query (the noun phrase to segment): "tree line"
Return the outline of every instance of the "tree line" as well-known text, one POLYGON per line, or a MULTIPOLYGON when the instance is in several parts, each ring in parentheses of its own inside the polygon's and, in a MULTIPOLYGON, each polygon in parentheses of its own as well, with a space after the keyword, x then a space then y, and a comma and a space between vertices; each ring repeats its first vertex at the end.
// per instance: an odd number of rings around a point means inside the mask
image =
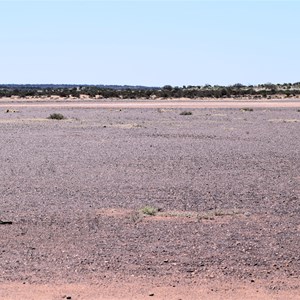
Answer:
POLYGON ((300 82, 295 83, 274 84, 270 83, 257 85, 245 85, 238 83, 233 85, 227 86, 211 85, 207 84, 203 86, 182 86, 182 87, 167 85, 160 87, 128 86, 104 86, 86 85, 82 86, 70 85, 0 85, 0 97, 11 97, 15 96, 23 98, 28 97, 48 97, 55 96, 67 98, 79 98, 85 96, 91 98, 109 98, 138 99, 142 98, 146 99, 167 98, 188 98, 192 99, 197 98, 237 98, 241 97, 262 98, 273 97, 277 95, 288 97, 300 95, 300 82))

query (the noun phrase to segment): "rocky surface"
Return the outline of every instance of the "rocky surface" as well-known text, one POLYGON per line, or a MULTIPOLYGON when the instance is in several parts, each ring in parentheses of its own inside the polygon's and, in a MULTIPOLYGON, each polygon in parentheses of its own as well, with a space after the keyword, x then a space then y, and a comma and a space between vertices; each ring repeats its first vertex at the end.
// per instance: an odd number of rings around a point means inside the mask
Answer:
POLYGON ((0 180, 0 220, 11 224, 0 224, 0 282, 50 283, 76 283, 84 281, 97 282, 104 280, 125 280, 130 277, 145 278, 175 285, 200 279, 227 280, 240 280, 251 283, 264 279, 272 289, 285 288, 278 281, 298 280, 300 273, 300 114, 295 108, 271 108, 248 111, 237 109, 191 109, 192 115, 179 115, 184 109, 106 109, 62 108, 58 110, 40 107, 22 109, 11 113, 0 112, 0 151, 1 157, 0 180), (160 210, 156 216, 144 216, 140 211, 146 204, 160 210), (59 121, 46 119, 53 112, 62 113, 68 119, 59 121))

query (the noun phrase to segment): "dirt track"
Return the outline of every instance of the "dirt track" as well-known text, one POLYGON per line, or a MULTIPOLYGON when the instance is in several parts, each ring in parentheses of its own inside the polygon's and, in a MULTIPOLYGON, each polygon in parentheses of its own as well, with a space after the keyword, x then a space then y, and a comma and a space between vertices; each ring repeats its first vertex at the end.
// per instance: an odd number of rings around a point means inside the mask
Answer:
POLYGON ((124 108, 129 103, 60 103, 16 103, 1 101, 0 120, 1 159, 0 178, 0 220, 13 221, 13 225, 0 225, 0 299, 56 299, 71 294, 73 299, 198 299, 300 299, 300 224, 299 220, 300 208, 300 138, 300 101, 290 102, 240 103, 234 102, 225 108, 204 107, 200 105, 220 105, 224 103, 186 102, 176 108, 176 102, 145 103, 137 102, 124 108), (140 211, 146 204, 160 209, 157 216, 143 216, 140 211), (48 120, 48 115, 54 112, 63 113, 68 119, 62 121, 48 120), (189 116, 179 115, 186 108, 193 113, 189 116), (246 107, 253 107, 254 111, 242 111, 246 107))

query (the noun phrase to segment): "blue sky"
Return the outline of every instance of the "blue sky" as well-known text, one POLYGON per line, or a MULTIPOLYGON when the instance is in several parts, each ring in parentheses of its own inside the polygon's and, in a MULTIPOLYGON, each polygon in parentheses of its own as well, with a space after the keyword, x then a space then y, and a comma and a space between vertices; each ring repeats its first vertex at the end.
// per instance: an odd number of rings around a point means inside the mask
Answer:
POLYGON ((53 83, 108 84, 160 86, 170 84, 174 86, 214 84, 227 85, 236 83, 253 84, 270 82, 279 83, 300 81, 300 2, 296 1, 163 1, 71 1, 4 1, 0 1, 0 83, 53 83))

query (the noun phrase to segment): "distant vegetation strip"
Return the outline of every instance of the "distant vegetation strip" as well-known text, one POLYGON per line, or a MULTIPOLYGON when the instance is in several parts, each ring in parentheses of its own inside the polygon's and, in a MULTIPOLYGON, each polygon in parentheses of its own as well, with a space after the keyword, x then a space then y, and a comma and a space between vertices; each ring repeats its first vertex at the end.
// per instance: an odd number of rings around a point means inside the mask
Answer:
POLYGON ((180 87, 168 85, 161 87, 129 86, 107 85, 54 85, 50 84, 34 85, 0 85, 0 98, 17 96, 21 98, 30 97, 48 97, 55 96, 67 98, 79 98, 86 97, 98 99, 104 98, 138 99, 143 98, 147 99, 166 98, 230 98, 249 97, 254 99, 259 98, 271 98, 275 96, 286 97, 295 97, 300 95, 300 82, 294 83, 274 84, 270 83, 257 85, 244 85, 239 83, 228 86, 211 85, 207 84, 203 86, 186 86, 180 87))

